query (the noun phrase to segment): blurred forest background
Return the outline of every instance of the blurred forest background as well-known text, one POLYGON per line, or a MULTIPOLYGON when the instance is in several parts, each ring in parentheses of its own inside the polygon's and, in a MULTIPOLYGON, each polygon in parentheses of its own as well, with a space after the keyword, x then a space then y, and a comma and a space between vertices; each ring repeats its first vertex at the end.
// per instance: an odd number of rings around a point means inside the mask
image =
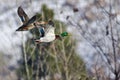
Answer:
POLYGON ((120 0, 0 0, 0 29, 1 32, 0 37, 1 37, 0 42, 0 80, 120 80, 120 55, 119 50, 120 52, 120 11, 119 13, 120 7, 120 0), (56 40, 50 43, 45 43, 37 44, 31 39, 35 38, 39 38, 39 34, 37 29, 33 29, 29 31, 18 32, 14 31, 23 24, 22 23, 17 13, 17 10, 20 5, 23 8, 29 17, 33 17, 36 13, 42 16, 42 20, 47 21, 51 19, 54 21, 56 29, 54 33, 59 34, 66 31, 72 34, 72 36, 65 37, 61 40, 56 40))

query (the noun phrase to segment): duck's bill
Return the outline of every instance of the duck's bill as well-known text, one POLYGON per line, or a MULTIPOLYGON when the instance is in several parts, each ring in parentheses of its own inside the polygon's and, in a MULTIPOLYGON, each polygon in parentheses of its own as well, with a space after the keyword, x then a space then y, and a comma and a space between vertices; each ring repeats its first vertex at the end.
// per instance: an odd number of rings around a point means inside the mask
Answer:
POLYGON ((73 35, 69 33, 68 36, 72 36, 73 35))

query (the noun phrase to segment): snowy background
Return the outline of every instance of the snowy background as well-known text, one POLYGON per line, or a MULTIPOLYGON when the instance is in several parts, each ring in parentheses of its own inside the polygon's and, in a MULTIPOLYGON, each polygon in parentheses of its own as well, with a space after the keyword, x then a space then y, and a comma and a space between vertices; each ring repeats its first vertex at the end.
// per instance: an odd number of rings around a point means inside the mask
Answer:
MULTIPOLYGON (((13 68, 13 70, 17 67, 17 62, 21 57, 21 48, 20 48, 25 41, 26 41, 28 37, 32 37, 31 36, 29 32, 17 32, 15 31, 18 27, 22 25, 22 23, 19 18, 17 14, 17 9, 20 5, 25 10, 29 17, 32 17, 35 13, 40 12, 42 4, 46 4, 49 8, 54 10, 55 14, 55 19, 59 20, 63 22, 67 23, 66 18, 67 15, 72 16, 72 19, 74 19, 74 21, 78 21, 79 20, 78 17, 81 17, 79 16, 84 15, 84 13, 87 8, 90 7, 87 5, 89 4, 93 2, 93 0, 0 0, 0 6, 1 4, 0 11, 0 33, 1 31, 0 36, 0 55, 2 56, 0 60, 0 64, 3 63, 4 63, 4 65, 0 65, 1 66, 0 73, 0 77, 4 75, 11 75, 15 74, 14 71, 13 72, 9 71, 13 68), (74 13, 72 9, 74 7, 80 8, 79 9, 79 13, 74 13), (62 15, 61 12, 61 11, 63 11, 62 15), (84 9, 85 8, 86 8, 85 10, 84 9)), ((71 26, 68 25, 68 31, 70 31, 75 36, 77 36, 77 38, 76 38, 78 42, 76 43, 78 43, 76 47, 76 52, 83 58, 85 62, 90 63, 91 63, 93 58, 93 54, 95 51, 90 45, 88 42, 83 39, 82 41, 82 37, 79 34, 79 33, 75 27, 71 26)), ((96 24, 92 22, 91 21, 91 25, 94 27, 92 28, 96 27, 96 24)), ((86 21, 82 21, 79 23, 84 25, 86 21)), ((94 18, 90 18, 90 20, 94 19, 95 21, 96 17, 92 17, 94 18)), ((89 17, 89 11, 88 13, 88 19, 89 17)), ((92 14, 90 13, 90 15, 94 15, 92 14)), ((101 26, 100 24, 99 26, 101 26)), ((96 11, 97 13, 97 10, 96 11)))

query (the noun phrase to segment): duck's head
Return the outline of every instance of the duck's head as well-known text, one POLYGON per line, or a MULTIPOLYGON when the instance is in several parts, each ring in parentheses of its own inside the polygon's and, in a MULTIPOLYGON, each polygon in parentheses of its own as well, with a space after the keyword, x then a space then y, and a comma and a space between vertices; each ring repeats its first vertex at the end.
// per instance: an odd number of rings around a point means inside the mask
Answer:
POLYGON ((54 35, 56 36, 56 39, 62 40, 62 36, 63 37, 71 36, 71 34, 67 32, 64 32, 58 35, 54 35))
POLYGON ((60 34, 62 37, 69 36, 71 36, 71 34, 67 32, 64 32, 60 34))

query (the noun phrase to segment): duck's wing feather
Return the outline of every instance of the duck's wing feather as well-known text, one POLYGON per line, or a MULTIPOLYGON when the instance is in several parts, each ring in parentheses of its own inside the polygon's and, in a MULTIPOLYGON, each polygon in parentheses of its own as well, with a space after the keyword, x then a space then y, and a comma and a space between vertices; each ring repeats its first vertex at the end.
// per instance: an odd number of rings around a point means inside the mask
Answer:
POLYGON ((45 25, 47 26, 42 26, 37 29, 39 29, 40 37, 44 37, 47 33, 48 34, 50 29, 51 29, 50 25, 45 25))
POLYGON ((24 25, 29 19, 29 18, 27 14, 25 12, 21 6, 20 7, 19 6, 17 11, 18 15, 23 23, 24 25))
POLYGON ((35 14, 31 19, 30 18, 26 24, 27 25, 31 24, 35 22, 37 18, 35 14))
POLYGON ((43 27, 41 27, 39 28, 40 36, 40 37, 44 37, 45 36, 45 32, 43 27))
POLYGON ((24 24, 15 31, 24 31, 32 29, 36 26, 34 23, 36 20, 36 16, 34 16, 30 19, 24 24))

